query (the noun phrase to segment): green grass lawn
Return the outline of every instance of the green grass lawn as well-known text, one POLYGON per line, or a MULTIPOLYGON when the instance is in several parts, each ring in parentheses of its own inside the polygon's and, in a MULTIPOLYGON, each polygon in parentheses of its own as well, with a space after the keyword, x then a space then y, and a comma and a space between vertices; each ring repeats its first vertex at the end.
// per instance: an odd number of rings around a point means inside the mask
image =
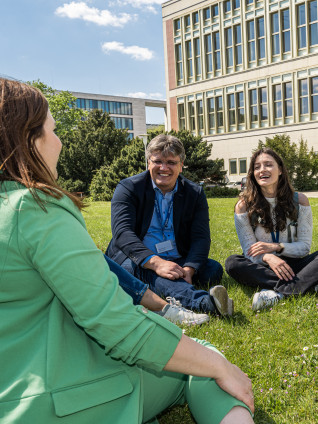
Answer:
MULTIPOLYGON (((235 315, 224 320, 213 316, 210 323, 198 327, 186 328, 186 335, 207 340, 218 347, 230 361, 239 366, 252 379, 255 398, 255 424, 290 424, 294 423, 309 424, 318 424, 318 295, 308 294, 302 297, 287 299, 271 309, 256 314, 251 311, 251 301, 253 290, 236 284, 230 277, 224 275, 222 282, 226 287, 235 304, 235 315)), ((212 241, 210 255, 224 266, 225 259, 230 255, 241 251, 235 230, 233 212, 236 199, 210 199, 210 224, 212 241)), ((110 202, 93 202, 84 213, 88 230, 98 247, 105 251, 111 237, 110 214, 110 202)), ((177 407, 160 416, 160 424, 185 424, 194 422, 187 407, 177 407)), ((314 220, 314 229, 312 251, 318 250, 318 199, 310 199, 314 220)))

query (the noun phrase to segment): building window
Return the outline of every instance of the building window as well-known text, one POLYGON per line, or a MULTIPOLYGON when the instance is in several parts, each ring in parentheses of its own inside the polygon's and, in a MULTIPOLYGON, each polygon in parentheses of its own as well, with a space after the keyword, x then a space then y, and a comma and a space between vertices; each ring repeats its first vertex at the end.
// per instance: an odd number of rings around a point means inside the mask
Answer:
POLYGON ((247 160, 245 159, 239 159, 239 173, 242 174, 246 174, 247 172, 247 160))
POLYGON ((233 69, 233 48, 232 31, 232 27, 225 29, 225 36, 226 56, 226 64, 227 72, 231 72, 233 69))
POLYGON ((318 45, 318 29, 317 6, 317 0, 309 1, 307 3, 303 3, 297 6, 297 26, 298 50, 305 49, 307 46, 307 32, 308 34, 308 39, 309 47, 313 47, 318 45))
POLYGON ((264 121, 268 121, 268 113, 267 94, 267 88, 265 87, 261 87, 263 88, 259 88, 259 96, 260 114, 260 120, 264 122, 264 121))
POLYGON ((297 6, 297 31, 298 45, 298 49, 301 49, 306 48, 307 43, 306 40, 306 7, 305 3, 302 4, 297 6))
POLYGON ((208 122, 208 133, 211 134, 215 133, 215 103, 214 98, 208 98, 207 101, 208 122))
POLYGON ((207 25, 209 20, 210 20, 211 16, 211 12, 209 7, 203 10, 203 15, 204 25, 207 25))
POLYGON ((206 77, 209 78, 212 76, 213 67, 212 54, 212 36, 213 35, 209 34, 205 36, 205 53, 206 73, 206 77))
POLYGON ((249 67, 253 66, 253 63, 254 65, 256 60, 255 47, 255 29, 254 20, 252 20, 247 22, 247 28, 248 48, 248 59, 249 67))
POLYGON ((219 9, 218 4, 214 5, 212 7, 212 17, 215 18, 219 16, 219 9))
POLYGON ((195 119, 195 106, 193 100, 192 102, 188 102, 188 108, 189 118, 190 130, 194 132, 196 130, 195 119))
POLYGON ((245 123, 245 119, 244 100, 244 93, 242 92, 238 92, 236 93, 237 101, 237 107, 238 125, 243 124, 245 123))
POLYGON ((235 159, 230 159, 229 162, 229 173, 230 175, 237 174, 237 160, 235 159))
POLYGON ((242 44, 241 29, 241 25, 237 25, 235 26, 234 27, 234 35, 235 55, 235 66, 242 65, 242 44))
POLYGON ((249 90, 249 95, 250 117, 251 127, 265 126, 268 121, 268 110, 267 91, 267 87, 262 87, 249 90))
POLYGON ((195 27, 196 26, 199 24, 199 14, 198 12, 194 12, 192 15, 193 26, 195 27))
POLYGON ((315 0, 309 2, 309 40, 310 46, 314 46, 318 44, 318 29, 317 8, 317 0, 315 0))
POLYGON ((299 81, 299 92, 300 110, 300 114, 301 116, 306 115, 309 113, 308 100, 308 83, 307 79, 303 79, 299 81))
POLYGON ((202 75, 201 66, 201 61, 200 42, 200 38, 195 38, 193 41, 194 45, 195 63, 195 71, 196 81, 201 80, 201 73, 202 75))
POLYGON ((184 103, 180 103, 179 105, 178 103, 178 122, 179 130, 181 130, 185 129, 185 110, 184 103))
POLYGON ((217 120, 217 131, 219 132, 223 132, 224 130, 224 125, 223 106, 223 100, 222 96, 219 96, 215 97, 216 106, 217 120))
POLYGON ((225 14, 230 12, 231 10, 231 0, 226 0, 223 2, 224 8, 224 12, 225 14))
POLYGON ((287 83, 283 83, 284 104, 284 113, 285 117, 292 117, 293 115, 293 105, 292 86, 292 82, 285 82, 287 83))
POLYGON ((198 100, 196 101, 197 111, 197 127, 200 135, 204 133, 204 127, 203 110, 203 102, 202 100, 198 100))
POLYGON ((191 27, 191 24, 190 15, 186 15, 184 18, 184 22, 185 32, 189 31, 191 27))
POLYGON ((233 92, 232 94, 228 94, 228 115, 230 130, 235 124, 236 126, 236 122, 235 103, 235 96, 233 92))
POLYGON ((182 50, 181 43, 175 46, 176 62, 176 71, 177 85, 181 85, 183 82, 183 71, 182 54, 182 50))
POLYGON ((273 90, 274 106, 274 118, 277 119, 282 118, 282 93, 281 84, 278 84, 273 86, 273 90))
POLYGON ((174 22, 174 32, 176 36, 180 31, 181 29, 181 23, 180 19, 176 19, 174 22))
POLYGON ((213 38, 214 56, 214 66, 216 71, 221 70, 221 59, 220 40, 219 31, 217 31, 212 34, 213 38))
POLYGON ((239 92, 228 94, 228 112, 229 130, 231 131, 241 129, 244 129, 240 126, 245 123, 244 102, 244 95, 243 91, 239 92))
POLYGON ((186 42, 186 50, 187 68, 187 82, 189 83, 193 81, 193 69, 192 50, 192 44, 191 40, 187 41, 186 42))
POLYGON ((250 121, 253 122, 258 122, 258 104, 257 93, 257 89, 253 89, 249 91, 250 99, 250 121))
POLYGON ((286 9, 281 12, 282 24, 282 49, 283 53, 287 53, 291 51, 290 32, 290 14, 289 9, 286 9))
POLYGON ((318 77, 316 76, 299 80, 299 104, 300 120, 303 121, 308 119, 317 119, 317 116, 311 116, 318 113, 318 77))
POLYGON ((240 0, 233 0, 233 7, 234 11, 235 9, 239 9, 240 7, 240 0))
POLYGON ((281 56, 281 53, 284 54, 291 52, 290 31, 290 15, 289 8, 281 11, 276 12, 271 14, 272 50, 272 56, 281 56))
POLYGON ((312 113, 318 113, 318 77, 312 77, 311 80, 311 103, 312 113))
POLYGON ((257 45, 258 59, 264 59, 266 55, 265 38, 265 32, 264 21, 264 17, 263 17, 256 19, 257 29, 257 45))
POLYGON ((279 14, 280 13, 276 12, 271 15, 271 22, 272 42, 272 54, 273 56, 278 55, 280 55, 280 50, 279 23, 279 14))

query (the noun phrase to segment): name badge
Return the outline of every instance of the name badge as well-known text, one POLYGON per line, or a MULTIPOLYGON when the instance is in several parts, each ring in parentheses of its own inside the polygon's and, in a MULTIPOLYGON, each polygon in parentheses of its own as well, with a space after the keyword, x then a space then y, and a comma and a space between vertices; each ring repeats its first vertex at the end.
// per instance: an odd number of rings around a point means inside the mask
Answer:
POLYGON ((159 254, 165 252, 172 250, 173 250, 172 240, 167 240, 156 244, 155 246, 157 250, 157 254, 158 252, 159 254))

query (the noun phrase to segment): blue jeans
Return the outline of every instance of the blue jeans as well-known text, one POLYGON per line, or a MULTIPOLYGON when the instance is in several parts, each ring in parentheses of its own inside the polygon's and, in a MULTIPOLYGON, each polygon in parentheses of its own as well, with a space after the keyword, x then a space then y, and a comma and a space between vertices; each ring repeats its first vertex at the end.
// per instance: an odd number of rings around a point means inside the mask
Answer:
MULTIPOLYGON (((183 279, 171 280, 158 276, 154 271, 140 267, 135 264, 128 258, 122 263, 122 267, 137 278, 147 284, 151 290, 160 296, 165 297, 171 296, 180 301, 185 308, 205 312, 215 312, 215 307, 207 290, 197 289, 192 285, 188 283, 183 279)), ((206 262, 193 277, 193 284, 196 284, 209 290, 213 284, 217 283, 221 280, 223 272, 223 268, 218 262, 208 258, 206 262)), ((173 261, 183 266, 185 262, 185 258, 180 258, 173 261)))
POLYGON ((118 278, 119 284, 127 294, 131 296, 133 300, 134 305, 138 305, 147 289, 148 289, 148 285, 144 283, 136 278, 130 273, 107 256, 104 253, 104 257, 108 264, 110 269, 118 278))

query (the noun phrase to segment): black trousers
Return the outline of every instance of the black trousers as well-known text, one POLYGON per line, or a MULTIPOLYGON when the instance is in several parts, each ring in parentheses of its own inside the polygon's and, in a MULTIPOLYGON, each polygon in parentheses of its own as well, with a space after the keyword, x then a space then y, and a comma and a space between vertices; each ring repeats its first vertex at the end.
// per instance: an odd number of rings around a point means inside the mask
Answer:
POLYGON ((279 279, 272 269, 268 266, 254 263, 242 255, 232 255, 228 257, 225 263, 226 272, 235 280, 239 283, 255 288, 270 289, 280 293, 286 296, 304 294, 313 287, 318 284, 318 251, 313 253, 302 258, 292 258, 281 256, 293 270, 295 274, 294 279, 287 281, 279 279))

